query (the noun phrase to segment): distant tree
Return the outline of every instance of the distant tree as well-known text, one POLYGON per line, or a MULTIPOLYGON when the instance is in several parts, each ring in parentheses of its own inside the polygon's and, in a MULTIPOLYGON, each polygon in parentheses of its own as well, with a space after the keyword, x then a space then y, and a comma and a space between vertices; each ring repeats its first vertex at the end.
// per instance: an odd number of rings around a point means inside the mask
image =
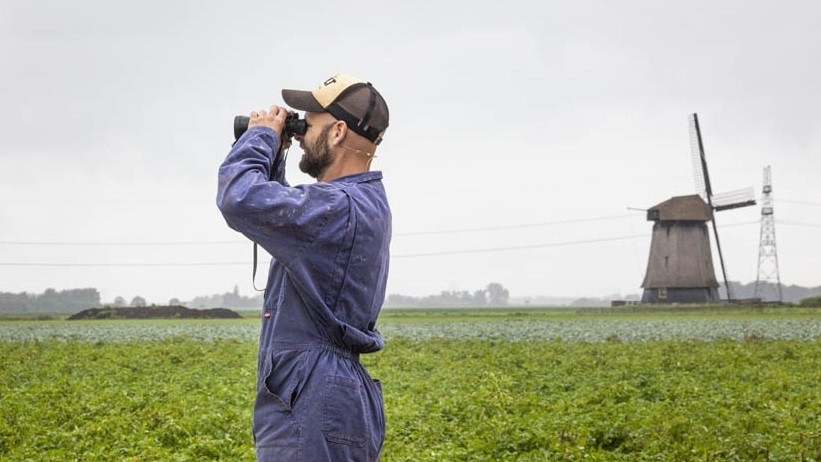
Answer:
POLYGON ((473 304, 477 306, 485 306, 488 304, 487 295, 487 290, 476 290, 473 295, 473 304))
POLYGON ((23 292, 18 294, 6 292, 0 292, 0 312, 30 312, 36 310, 37 296, 23 292))
POLYGON ((144 307, 147 305, 146 301, 143 297, 139 296, 135 296, 132 300, 130 306, 135 307, 144 307))
POLYGON ((195 297, 185 304, 187 306, 197 308, 216 308, 220 307, 239 308, 259 307, 263 302, 263 296, 261 293, 252 297, 240 296, 238 286, 234 286, 233 291, 220 294, 216 294, 209 296, 199 296, 195 297))
POLYGON ((488 301, 489 305, 494 306, 500 306, 507 305, 509 297, 509 291, 500 283, 493 282, 489 283, 486 289, 488 297, 488 301))
POLYGON ((62 290, 58 291, 50 287, 42 294, 30 294, 25 292, 18 294, 0 292, 0 312, 28 312, 51 313, 67 313, 82 310, 100 305, 100 293, 94 288, 62 290))
POLYGON ((116 307, 122 307, 126 306, 126 301, 122 296, 119 296, 115 297, 113 304, 116 307))
POLYGON ((811 297, 805 298, 800 301, 800 306, 805 307, 821 307, 821 296, 814 296, 816 297, 811 297))
POLYGON ((437 295, 433 295, 425 297, 419 300, 418 306, 440 307, 463 306, 470 306, 474 304, 474 299, 472 294, 468 291, 443 291, 437 295))
POLYGON ((55 289, 51 288, 47 288, 37 299, 37 307, 38 311, 59 311, 60 305, 60 299, 59 295, 55 289))
POLYGON ((603 307, 610 306, 610 301, 600 298, 583 297, 574 300, 571 304, 571 306, 584 307, 603 307))
POLYGON ((92 288, 82 289, 73 289, 57 291, 52 288, 47 288, 43 294, 34 297, 35 307, 34 311, 41 312, 73 312, 101 305, 100 304, 100 295, 98 291, 92 288))
POLYGON ((482 306, 487 306, 487 290, 477 290, 472 292, 464 290, 462 291, 442 291, 437 295, 431 295, 423 297, 415 297, 396 294, 392 294, 387 297, 386 306, 413 306, 436 307, 459 307, 482 306))
POLYGON ((239 289, 237 285, 235 285, 232 292, 226 292, 222 297, 222 302, 225 307, 237 307, 242 305, 242 298, 239 294, 239 289))
POLYGON ((177 298, 172 298, 168 301, 168 305, 171 306, 180 306, 181 304, 180 300, 177 298))
POLYGON ((418 306, 420 302, 418 297, 409 296, 398 294, 389 294, 385 302, 385 305, 388 306, 407 307, 418 306))
POLYGON ((97 307, 101 305, 101 297, 99 291, 93 288, 85 288, 83 289, 76 289, 64 290, 59 293, 59 296, 61 300, 61 311, 74 311, 87 309, 93 307, 97 307))

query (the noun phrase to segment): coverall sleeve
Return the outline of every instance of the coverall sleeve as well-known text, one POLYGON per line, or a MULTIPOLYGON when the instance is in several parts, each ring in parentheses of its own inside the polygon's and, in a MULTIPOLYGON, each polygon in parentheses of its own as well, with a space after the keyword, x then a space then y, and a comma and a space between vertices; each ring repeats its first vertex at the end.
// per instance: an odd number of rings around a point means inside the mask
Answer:
POLYGON ((285 266, 298 257, 312 243, 323 227, 331 210, 339 204, 339 194, 332 188, 324 187, 320 184, 308 186, 289 187, 284 179, 284 156, 280 155, 275 159, 279 142, 276 132, 268 127, 251 127, 235 144, 219 169, 217 205, 229 226, 260 245, 285 266))

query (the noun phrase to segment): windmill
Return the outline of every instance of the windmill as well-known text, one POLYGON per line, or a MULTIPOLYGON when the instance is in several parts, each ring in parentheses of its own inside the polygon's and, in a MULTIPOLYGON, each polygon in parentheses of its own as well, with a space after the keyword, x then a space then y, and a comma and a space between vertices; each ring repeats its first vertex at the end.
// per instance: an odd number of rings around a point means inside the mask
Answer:
MULTIPOLYGON (((752 187, 742 189, 714 195, 712 189, 705 154, 702 136, 697 114, 693 113, 690 117, 690 142, 696 188, 696 192, 706 201, 712 212, 751 206, 756 204, 752 187)), ((734 298, 733 293, 728 281, 726 267, 721 247, 717 225, 714 212, 712 215, 712 224, 724 282, 727 293, 727 299, 731 302, 734 298)))
POLYGON ((647 269, 641 286, 644 290, 642 303, 688 303, 711 302, 718 300, 718 283, 715 276, 707 222, 711 221, 729 301, 734 299, 727 280, 725 263, 721 249, 714 212, 747 206, 755 204, 752 188, 716 195, 712 191, 697 114, 692 114, 690 121, 690 134, 697 194, 674 197, 647 209, 647 220, 654 223, 647 269))

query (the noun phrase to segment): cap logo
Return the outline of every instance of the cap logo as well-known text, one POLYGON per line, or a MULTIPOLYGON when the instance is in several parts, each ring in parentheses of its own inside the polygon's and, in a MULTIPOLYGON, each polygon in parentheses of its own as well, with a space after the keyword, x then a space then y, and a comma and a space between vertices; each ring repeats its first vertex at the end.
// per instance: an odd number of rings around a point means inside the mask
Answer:
POLYGON ((311 92, 319 104, 326 109, 339 97, 341 93, 354 84, 363 82, 346 74, 337 74, 327 79, 321 86, 320 86, 311 92))

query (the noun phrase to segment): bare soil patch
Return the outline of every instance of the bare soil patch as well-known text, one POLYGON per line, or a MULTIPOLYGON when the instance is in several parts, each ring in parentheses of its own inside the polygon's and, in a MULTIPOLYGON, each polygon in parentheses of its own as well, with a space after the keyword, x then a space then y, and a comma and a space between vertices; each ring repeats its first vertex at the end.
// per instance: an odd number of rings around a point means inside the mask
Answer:
POLYGON ((218 319, 241 318, 241 315, 231 310, 224 308, 198 309, 193 309, 182 306, 151 306, 149 307, 127 307, 123 308, 115 307, 90 308, 77 313, 67 318, 69 320, 111 319, 218 319))

